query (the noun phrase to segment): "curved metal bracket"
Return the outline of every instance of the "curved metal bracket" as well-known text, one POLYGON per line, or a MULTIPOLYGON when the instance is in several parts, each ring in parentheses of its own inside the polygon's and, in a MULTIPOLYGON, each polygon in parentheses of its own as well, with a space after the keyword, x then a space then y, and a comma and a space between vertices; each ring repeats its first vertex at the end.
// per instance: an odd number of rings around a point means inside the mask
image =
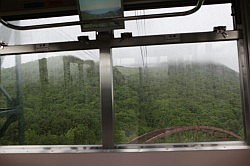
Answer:
POLYGON ((189 10, 181 12, 168 13, 158 14, 148 15, 132 16, 120 18, 116 18, 100 19, 84 21, 76 21, 72 22, 56 23, 39 25, 21 26, 15 25, 8 22, 4 20, 0 17, 0 23, 9 28, 16 30, 29 30, 40 29, 51 28, 67 26, 72 26, 84 24, 93 24, 109 22, 122 21, 136 20, 141 19, 145 19, 160 18, 169 17, 184 16, 192 14, 199 10, 203 4, 205 0, 198 0, 198 1, 195 7, 189 10))

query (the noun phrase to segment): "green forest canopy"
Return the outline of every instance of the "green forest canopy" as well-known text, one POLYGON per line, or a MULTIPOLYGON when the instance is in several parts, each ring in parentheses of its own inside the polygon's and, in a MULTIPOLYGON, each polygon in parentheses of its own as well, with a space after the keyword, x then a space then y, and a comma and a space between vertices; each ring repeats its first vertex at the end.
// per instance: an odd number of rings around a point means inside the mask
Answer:
MULTIPOLYGON (((212 126, 231 131, 239 135, 243 138, 243 126, 239 74, 225 66, 219 64, 207 63, 168 63, 157 66, 144 68, 116 66, 113 70, 114 74, 115 123, 115 139, 116 143, 126 143, 138 136, 154 130, 164 128, 176 126, 212 126)), ((22 64, 22 75, 23 79, 22 84, 24 96, 25 140, 25 144, 30 145, 56 145, 63 144, 67 145, 76 144, 101 144, 101 121, 99 79, 99 64, 92 61, 83 61, 72 56, 66 56, 62 57, 51 57, 46 60, 34 61, 28 63, 22 64)), ((159 140, 158 142, 183 142, 206 141, 222 141, 201 132, 186 132, 159 140)), ((15 67, 10 68, 2 68, 1 77, 3 87, 14 97, 16 93, 15 84, 15 67)), ((13 123, 10 127, 4 137, 0 138, 0 145, 14 145, 18 144, 18 138, 17 123, 13 123)), ((9 105, 1 93, 0 98, 1 109, 9 105)), ((5 118, 0 118, 0 125, 3 125, 5 118)), ((230 138, 232 141, 236 138, 230 138)))

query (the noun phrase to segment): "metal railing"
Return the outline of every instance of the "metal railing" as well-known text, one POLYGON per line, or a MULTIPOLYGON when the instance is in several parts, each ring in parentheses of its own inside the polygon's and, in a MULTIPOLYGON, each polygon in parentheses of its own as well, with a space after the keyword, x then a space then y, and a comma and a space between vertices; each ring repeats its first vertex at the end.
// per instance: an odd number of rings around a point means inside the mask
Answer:
POLYGON ((192 14, 196 12, 200 9, 203 4, 205 0, 198 0, 198 1, 195 7, 189 10, 185 11, 169 13, 156 14, 148 15, 131 16, 119 18, 114 18, 100 19, 81 21, 66 22, 58 23, 46 24, 38 25, 20 26, 12 24, 6 21, 0 17, 0 23, 9 28, 17 30, 30 30, 39 29, 52 28, 59 27, 72 26, 84 24, 95 24, 108 22, 123 21, 124 21, 143 19, 163 18, 169 17, 184 16, 192 14))

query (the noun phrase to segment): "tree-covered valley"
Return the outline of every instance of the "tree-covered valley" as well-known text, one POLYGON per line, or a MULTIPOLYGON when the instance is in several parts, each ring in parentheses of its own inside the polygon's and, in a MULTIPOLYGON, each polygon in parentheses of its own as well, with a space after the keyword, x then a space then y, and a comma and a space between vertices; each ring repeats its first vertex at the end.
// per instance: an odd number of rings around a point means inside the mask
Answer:
MULTIPOLYGON (((136 137, 157 129, 166 128, 176 126, 211 126, 231 131, 244 138, 241 99, 239 77, 239 73, 221 64, 207 63, 188 63, 166 63, 158 66, 140 67, 132 67, 116 66, 113 68, 114 76, 114 95, 115 117, 115 139, 116 143, 127 143, 136 137)), ((61 144, 65 145, 80 144, 86 145, 91 144, 101 144, 101 126, 99 64, 93 61, 84 61, 72 56, 54 57, 21 64, 21 73, 22 79, 21 84, 23 92, 24 113, 25 125, 25 144, 30 145, 56 145, 61 144)), ((171 136, 158 141, 159 142, 182 142, 205 141, 222 141, 203 133, 188 132, 171 136)), ((1 84, 11 96, 15 97, 16 93, 15 74, 15 67, 10 67, 1 69, 1 84)), ((18 123, 16 122, 10 126, 5 134, 0 140, 0 145, 14 145, 18 144, 18 123)), ((0 108, 5 108, 9 106, 3 94, 0 94, 0 108)), ((6 119, 6 117, 1 117, 0 122, 1 127, 6 119)))

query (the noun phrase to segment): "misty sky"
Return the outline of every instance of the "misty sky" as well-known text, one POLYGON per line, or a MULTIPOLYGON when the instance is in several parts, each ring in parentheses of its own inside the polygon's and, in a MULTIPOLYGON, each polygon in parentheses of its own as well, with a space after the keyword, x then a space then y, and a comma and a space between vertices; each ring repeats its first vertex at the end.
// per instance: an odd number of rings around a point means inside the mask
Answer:
MULTIPOLYGON (((237 45, 236 41, 229 41, 227 42, 215 42, 205 43, 189 44, 167 45, 157 46, 125 48, 113 49, 114 65, 125 66, 140 66, 144 63, 151 65, 170 62, 210 62, 222 64, 238 72, 238 62, 237 45)), ((233 21, 231 15, 231 7, 230 3, 225 5, 215 5, 203 6, 197 13, 187 16, 181 17, 154 19, 143 21, 129 21, 125 23, 125 30, 115 30, 115 36, 119 37, 121 32, 133 32, 133 36, 153 35, 164 34, 212 31, 214 26, 227 26, 228 31, 233 29, 233 21)), ((0 25, 0 33, 1 31, 0 41, 5 41, 11 44, 23 44, 42 43, 68 41, 77 41, 77 36, 84 35, 88 35, 91 39, 95 39, 95 32, 88 32, 82 33, 79 26, 68 27, 29 31, 18 31, 10 30, 0 25)), ((93 51, 81 51, 57 53, 48 53, 27 55, 23 56, 22 61, 27 62, 45 57, 64 55, 73 55, 84 59, 99 60, 99 55, 97 50, 93 51)), ((45 23, 69 21, 74 21, 79 19, 79 16, 70 16, 68 17, 54 18, 24 21, 19 22, 20 25, 38 24, 45 23)), ((125 15, 138 15, 148 13, 153 13, 170 12, 191 9, 186 7, 184 8, 164 9, 160 9, 144 11, 137 11, 125 12, 125 15)), ((5 58, 3 66, 5 67, 9 67, 14 65, 12 56, 5 58)))
POLYGON ((119 0, 80 0, 80 6, 81 10, 89 10, 110 8, 114 8, 121 7, 121 1, 119 0))

